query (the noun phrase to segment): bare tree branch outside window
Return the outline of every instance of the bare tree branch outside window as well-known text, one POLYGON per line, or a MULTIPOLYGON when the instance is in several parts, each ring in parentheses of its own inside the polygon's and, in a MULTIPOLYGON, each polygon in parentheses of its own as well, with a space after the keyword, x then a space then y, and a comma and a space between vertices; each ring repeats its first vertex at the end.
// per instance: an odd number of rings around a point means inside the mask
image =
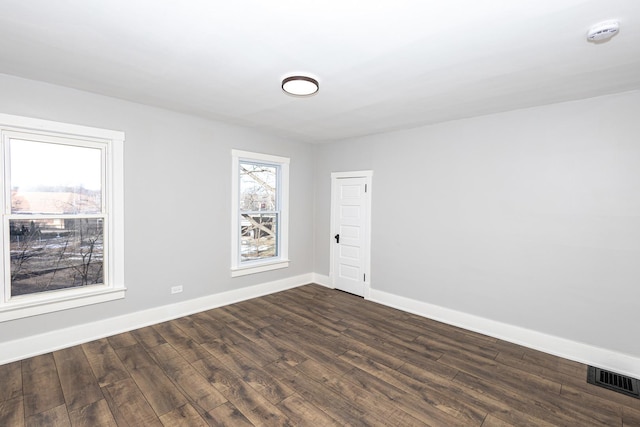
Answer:
POLYGON ((279 221, 278 178, 279 169, 276 165, 240 162, 240 199, 241 229, 241 261, 249 261, 278 256, 277 233, 279 221))
POLYGON ((102 201, 102 151, 97 148, 17 139, 11 141, 11 215, 9 219, 11 296, 16 296, 100 284, 104 284, 104 221, 102 201))
POLYGON ((59 224, 46 220, 31 221, 28 227, 23 220, 10 220, 10 227, 13 232, 11 236, 11 296, 104 283, 103 270, 103 225, 101 220, 92 218, 66 220, 63 229, 59 224))

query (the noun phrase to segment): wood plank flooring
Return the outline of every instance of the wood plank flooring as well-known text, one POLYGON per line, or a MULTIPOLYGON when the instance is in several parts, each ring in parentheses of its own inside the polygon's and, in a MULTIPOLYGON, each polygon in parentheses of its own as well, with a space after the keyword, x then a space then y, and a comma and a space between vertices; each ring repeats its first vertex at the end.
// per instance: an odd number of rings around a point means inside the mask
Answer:
POLYGON ((345 293, 313 284, 159 324, 21 361, 0 366, 0 426, 397 426, 640 426, 640 400, 586 384, 586 366, 372 303, 345 293))

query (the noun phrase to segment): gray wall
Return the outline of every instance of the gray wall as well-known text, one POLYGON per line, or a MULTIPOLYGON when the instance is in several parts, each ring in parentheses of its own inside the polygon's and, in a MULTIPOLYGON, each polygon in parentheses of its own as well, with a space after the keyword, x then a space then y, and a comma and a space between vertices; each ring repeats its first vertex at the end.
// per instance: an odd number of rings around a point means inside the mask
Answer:
POLYGON ((640 342, 636 339, 640 316, 640 110, 640 91, 456 121, 422 128, 315 146, 315 273, 329 274, 329 252, 330 172, 369 169, 374 171, 372 201, 372 288, 389 293, 631 355, 640 356, 640 342))
POLYGON ((329 248, 330 172, 373 169, 372 287, 378 290, 640 357, 640 344, 634 338, 640 314, 636 304, 640 299, 640 156, 640 91, 457 121, 423 128, 315 146, 270 137, 254 131, 56 86, 0 75, 0 112, 125 131, 125 237, 127 298, 119 301, 0 323, 1 342, 310 272, 329 274, 329 248), (230 274, 230 150, 234 148, 291 157, 290 269, 231 279, 230 274), (170 296, 169 287, 182 284, 185 292, 170 296))
POLYGON ((164 305, 257 284, 312 272, 312 193, 313 179, 312 148, 308 145, 269 137, 257 132, 163 110, 37 82, 0 75, 0 111, 5 113, 124 131, 126 135, 125 151, 125 277, 128 290, 124 300, 0 323, 0 342, 164 305), (237 278, 230 278, 230 222, 231 148, 290 157, 290 268, 237 278), (170 296, 170 286, 183 285, 184 293, 170 296))

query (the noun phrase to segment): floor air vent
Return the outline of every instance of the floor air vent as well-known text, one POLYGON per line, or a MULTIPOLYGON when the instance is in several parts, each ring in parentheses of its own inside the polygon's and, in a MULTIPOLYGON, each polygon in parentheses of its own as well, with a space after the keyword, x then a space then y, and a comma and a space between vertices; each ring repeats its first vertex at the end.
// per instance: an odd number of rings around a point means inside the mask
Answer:
POLYGON ((639 380, 595 367, 589 366, 587 376, 587 382, 599 386, 633 397, 640 399, 639 380))

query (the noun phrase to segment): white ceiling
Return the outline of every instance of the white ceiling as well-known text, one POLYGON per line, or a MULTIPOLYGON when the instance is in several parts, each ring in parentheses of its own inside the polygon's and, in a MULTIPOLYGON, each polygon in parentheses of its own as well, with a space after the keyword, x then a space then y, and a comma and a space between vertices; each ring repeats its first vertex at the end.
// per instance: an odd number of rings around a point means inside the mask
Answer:
POLYGON ((106 0, 0 0, 0 72, 98 93, 245 126, 304 142, 323 142, 514 109, 636 89, 640 89, 640 0, 326 0, 320 1, 298 0, 106 0), (299 99, 283 94, 279 84, 283 76, 300 71, 317 76, 322 88, 315 97, 299 99), (620 33, 606 43, 596 44, 585 41, 589 26, 606 19, 619 19, 620 33))

